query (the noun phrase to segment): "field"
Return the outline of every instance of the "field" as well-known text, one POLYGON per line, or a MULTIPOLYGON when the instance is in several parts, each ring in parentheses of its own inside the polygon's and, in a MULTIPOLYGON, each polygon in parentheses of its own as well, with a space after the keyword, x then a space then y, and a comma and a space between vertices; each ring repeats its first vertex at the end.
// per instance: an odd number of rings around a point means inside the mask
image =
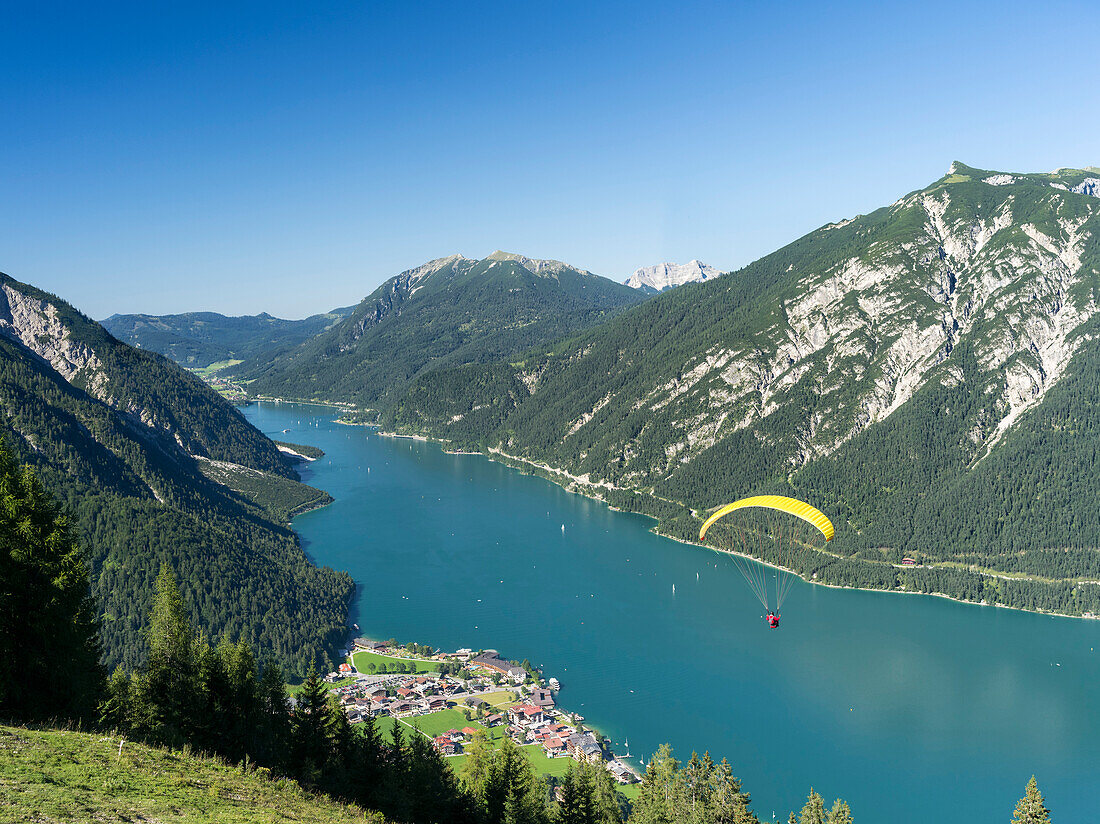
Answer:
POLYGON ((466 727, 485 730, 490 741, 499 740, 505 733, 506 728, 503 724, 492 728, 487 728, 477 720, 467 721, 461 710, 453 708, 421 716, 410 716, 398 719, 388 716, 383 716, 376 719, 377 726, 381 734, 387 738, 391 735, 392 726, 399 721, 410 734, 418 730, 430 738, 453 729, 461 730, 466 727))
MULTIPOLYGON (((355 682, 355 678, 346 678, 338 680, 334 683, 323 682, 324 689, 332 690, 355 682)), ((303 684, 298 684, 296 685, 287 685, 287 693, 292 696, 296 695, 302 688, 303 684)))
POLYGON ((441 662, 418 659, 386 656, 367 651, 359 651, 352 654, 353 664, 358 671, 365 674, 373 672, 367 668, 373 663, 378 671, 378 667, 385 665, 389 671, 393 671, 393 665, 400 664, 406 668, 410 663, 414 665, 416 673, 437 672, 441 666, 441 662))
POLYGON ((229 359, 212 363, 205 367, 192 370, 204 378, 212 376, 219 371, 226 368, 238 365, 244 361, 237 359, 229 359))
POLYGON ((143 821, 191 824, 216 821, 220 824, 267 824, 274 821, 292 821, 304 824, 338 824, 369 821, 381 824, 382 817, 308 793, 293 780, 268 778, 265 770, 243 770, 214 759, 122 741, 121 755, 118 737, 67 731, 0 726, 0 805, 3 821, 54 823, 143 821))
MULTIPOLYGON (((571 758, 561 757, 552 759, 547 757, 542 749, 541 745, 529 744, 520 747, 534 768, 536 773, 540 775, 551 775, 557 777, 565 776, 570 764, 576 763, 571 758)), ((464 755, 446 757, 447 763, 456 774, 460 772, 468 756, 464 755)))
POLYGON ((502 690, 482 694, 477 696, 499 711, 507 706, 516 702, 517 698, 516 693, 508 690, 502 690))
POLYGON ((459 709, 452 708, 422 716, 414 716, 402 719, 407 724, 418 729, 425 734, 433 738, 444 732, 453 729, 461 729, 468 726, 477 729, 483 727, 478 721, 468 721, 459 709))

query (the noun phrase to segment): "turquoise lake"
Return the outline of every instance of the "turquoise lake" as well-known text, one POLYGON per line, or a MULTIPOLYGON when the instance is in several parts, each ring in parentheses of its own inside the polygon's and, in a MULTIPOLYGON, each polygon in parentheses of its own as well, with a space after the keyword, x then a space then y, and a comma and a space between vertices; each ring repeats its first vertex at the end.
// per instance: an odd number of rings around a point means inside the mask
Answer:
POLYGON ((729 759, 763 821, 800 808, 811 785, 827 798, 845 797, 858 822, 1006 822, 1033 772, 1057 823, 1095 820, 1100 794, 1100 623, 961 604, 939 598, 831 589, 796 582, 784 605, 782 628, 773 632, 731 558, 649 533, 651 519, 620 512, 479 456, 445 454, 436 444, 378 436, 372 429, 339 425, 331 408, 254 403, 245 415, 271 437, 321 447, 327 455, 302 470, 304 480, 333 494, 336 503, 294 520, 304 546, 316 563, 348 571, 359 584, 350 619, 368 636, 432 644, 444 648, 495 648, 508 658, 528 658, 563 683, 558 699, 614 740, 618 752, 628 737, 632 754, 647 757, 664 741, 685 761, 694 749, 729 759))

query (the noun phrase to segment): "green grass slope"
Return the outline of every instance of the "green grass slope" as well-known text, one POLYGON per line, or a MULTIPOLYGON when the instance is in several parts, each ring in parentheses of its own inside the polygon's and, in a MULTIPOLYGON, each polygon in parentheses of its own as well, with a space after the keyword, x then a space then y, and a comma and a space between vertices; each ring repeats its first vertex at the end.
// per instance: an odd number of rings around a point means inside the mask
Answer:
POLYGON ((6 822, 34 822, 38 824, 105 824, 109 822, 179 822, 183 824, 266 824, 289 821, 305 824, 338 824, 367 821, 384 824, 381 816, 307 792, 293 780, 274 778, 265 770, 231 766, 219 760, 123 741, 121 750, 119 737, 70 731, 0 726, 0 818, 6 822))

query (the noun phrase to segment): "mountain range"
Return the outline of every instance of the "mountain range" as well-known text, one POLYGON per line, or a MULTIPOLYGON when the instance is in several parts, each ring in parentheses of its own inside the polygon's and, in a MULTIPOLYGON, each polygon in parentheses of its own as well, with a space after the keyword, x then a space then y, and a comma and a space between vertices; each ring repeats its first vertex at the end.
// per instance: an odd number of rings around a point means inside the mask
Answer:
POLYGON ((822 581, 953 594, 963 598, 1072 612, 1100 611, 1100 562, 1100 512, 1092 503, 1100 489, 1094 470, 1100 439, 1100 345, 1096 341, 1100 277, 1100 173, 1093 169, 1015 175, 954 164, 943 178, 867 215, 828 224, 735 273, 668 291, 597 326, 518 358, 426 373, 385 414, 387 428, 432 436, 560 471, 569 483, 621 506, 655 514, 668 534, 692 540, 702 514, 726 501, 757 492, 776 492, 812 500, 833 515, 839 533, 828 554, 813 553, 789 561, 800 573, 822 581), (920 561, 916 570, 900 566, 906 556, 920 561))
POLYGON ((302 343, 342 320, 352 312, 352 306, 298 320, 285 320, 263 313, 258 315, 231 317, 211 312, 201 312, 156 316, 141 314, 116 314, 102 321, 102 325, 115 337, 135 347, 157 352, 188 368, 200 369, 216 364, 247 359, 264 354, 269 356, 302 343))
POLYGON ((354 308, 349 317, 299 347, 274 357, 258 356, 232 368, 231 373, 247 381, 252 394, 299 399, 321 398, 353 403, 365 408, 384 409, 418 376, 438 369, 498 360, 602 322, 646 298, 642 293, 558 261, 538 260, 498 251, 480 261, 458 255, 437 259, 389 279, 354 308))
POLYGON ((162 356, 127 346, 61 299, 0 274, 0 437, 21 463, 30 465, 67 511, 86 550, 107 664, 136 665, 144 654, 140 626, 150 607, 153 582, 163 562, 174 568, 193 606, 191 620, 210 637, 244 638, 260 652, 274 654, 294 672, 305 672, 318 650, 331 650, 343 639, 347 602, 353 586, 347 575, 312 566, 286 522, 293 511, 328 500, 326 494, 299 483, 297 473, 277 447, 200 380, 162 356))

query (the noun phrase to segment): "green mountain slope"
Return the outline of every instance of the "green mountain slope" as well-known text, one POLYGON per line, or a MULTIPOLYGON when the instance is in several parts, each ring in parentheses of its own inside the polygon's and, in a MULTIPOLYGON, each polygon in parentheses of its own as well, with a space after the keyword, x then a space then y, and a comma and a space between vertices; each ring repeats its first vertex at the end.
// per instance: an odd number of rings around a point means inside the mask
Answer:
POLYGON ((455 256, 434 261, 390 279, 359 304, 347 319, 291 352, 273 359, 257 358, 234 369, 235 374, 255 380, 248 386, 251 393, 301 399, 320 398, 350 402, 369 408, 383 408, 417 376, 440 368, 503 358, 600 322, 646 298, 633 289, 555 261, 537 261, 499 251, 481 261, 455 256))
POLYGON ((347 317, 354 307, 344 307, 300 320, 285 320, 266 314, 232 317, 210 312, 203 312, 156 316, 140 314, 116 314, 102 321, 102 325, 118 339, 134 347, 159 353, 188 368, 204 368, 212 364, 230 360, 243 360, 263 355, 270 357, 297 346, 347 317))
POLYGON ((1096 333, 1100 263, 1100 177, 1086 169, 1027 176, 983 171, 956 163, 943 179, 869 215, 825 226, 736 273, 673 290, 576 337, 508 362, 420 376, 387 415, 386 425, 561 468, 610 501, 661 516, 664 530, 691 539, 703 512, 727 500, 766 490, 811 498, 833 515, 839 529, 830 551, 789 560, 803 573, 829 582, 909 588, 1067 612, 1100 611, 1097 575, 1100 520, 1084 501, 1100 492, 1100 481, 1093 480, 1095 373, 1100 356, 1096 333), (907 554, 927 563, 916 571, 897 566, 907 554), (1053 580, 1012 581, 1017 574, 1053 580))
POLYGON ((48 488, 64 502, 87 549, 93 592, 104 623, 102 633, 107 663, 134 666, 141 656, 140 621, 149 609, 152 584, 163 561, 175 568, 192 606, 192 621, 214 637, 224 632, 247 639, 259 652, 276 654, 295 671, 304 672, 316 653, 341 641, 352 582, 345 575, 311 565, 292 531, 283 525, 289 512, 310 501, 323 502, 323 493, 303 485, 273 443, 247 423, 238 411, 192 376, 159 355, 132 350, 60 300, 4 276, 0 290, 0 435, 19 461, 33 466, 48 488))
POLYGON ((148 746, 112 736, 71 731, 0 726, 0 805, 5 809, 5 821, 33 821, 45 824, 138 821, 251 824, 285 821, 322 824, 368 821, 385 824, 381 815, 308 792, 292 779, 273 778, 266 769, 250 769, 229 765, 217 759, 148 746))

